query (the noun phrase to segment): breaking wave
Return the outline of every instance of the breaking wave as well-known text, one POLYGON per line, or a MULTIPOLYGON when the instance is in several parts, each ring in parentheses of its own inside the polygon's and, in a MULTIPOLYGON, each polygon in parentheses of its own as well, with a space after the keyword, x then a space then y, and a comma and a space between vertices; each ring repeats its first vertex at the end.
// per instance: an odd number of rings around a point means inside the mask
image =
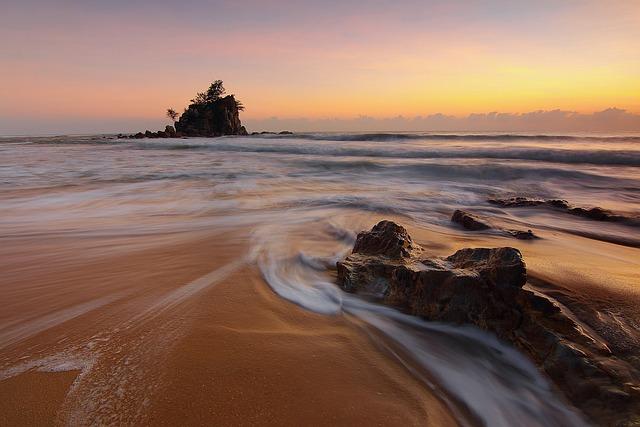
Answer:
POLYGON ((488 149, 480 149, 466 146, 457 148, 435 149, 412 146, 396 146, 372 145, 364 147, 351 145, 313 145, 298 138, 299 144, 293 144, 290 137, 286 143, 269 144, 262 141, 257 144, 246 138, 225 138, 217 140, 202 140, 201 144, 194 141, 188 143, 158 143, 150 142, 137 144, 138 149, 203 150, 244 153, 266 153, 296 155, 318 155, 336 157, 360 157, 402 159, 477 159, 508 160, 520 160, 555 163, 629 166, 640 167, 640 153, 636 150, 588 149, 564 149, 547 147, 541 148, 512 148, 501 146, 488 149))

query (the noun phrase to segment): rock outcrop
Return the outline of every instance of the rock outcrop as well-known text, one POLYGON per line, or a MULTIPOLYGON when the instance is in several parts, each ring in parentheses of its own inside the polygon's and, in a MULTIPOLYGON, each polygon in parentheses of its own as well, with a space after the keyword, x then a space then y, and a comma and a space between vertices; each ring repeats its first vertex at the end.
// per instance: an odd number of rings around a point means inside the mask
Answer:
POLYGON ((640 226, 640 218, 627 216, 618 214, 600 207, 595 207, 587 208, 574 206, 565 200, 559 199, 534 199, 523 197, 514 197, 510 198, 495 198, 487 200, 490 203, 505 208, 528 207, 545 207, 550 208, 570 214, 597 221, 619 222, 634 226, 640 226))
MULTIPOLYGON (((490 223, 476 215, 458 209, 453 214, 451 220, 453 222, 461 225, 465 230, 478 231, 494 229, 490 223)), ((537 239, 538 237, 530 230, 522 231, 524 230, 504 229, 496 229, 498 230, 506 235, 522 240, 528 240, 537 239)))
POLYGON ((468 212, 457 209, 452 216, 451 221, 460 224, 464 228, 468 230, 484 230, 492 228, 489 223, 481 219, 475 215, 468 212))
POLYGON ((232 95, 225 96, 226 90, 222 80, 215 80, 206 91, 197 93, 191 103, 184 111, 177 121, 178 113, 172 108, 166 109, 166 116, 174 122, 175 126, 166 126, 164 131, 152 132, 148 130, 146 132, 128 136, 120 134, 117 138, 161 138, 194 137, 216 137, 226 135, 249 135, 241 122, 238 113, 243 110, 245 106, 232 95))
POLYGON ((213 137, 227 135, 247 135, 247 131, 241 123, 239 116, 239 108, 238 103, 233 95, 229 95, 212 102, 203 104, 195 103, 191 104, 184 112, 176 123, 176 131, 186 136, 194 136, 213 137))
POLYGON ((352 253, 337 265, 337 277, 339 286, 346 291, 372 296, 407 313, 431 320, 474 325, 494 333, 502 339, 510 342, 530 357, 556 384, 574 404, 598 424, 625 425, 640 421, 640 390, 637 377, 630 365, 612 355, 607 346, 590 336, 548 299, 523 288, 527 279, 526 266, 520 252, 512 247, 463 249, 446 258, 426 257, 421 247, 412 240, 406 229, 390 221, 381 221, 371 231, 359 232, 352 253))

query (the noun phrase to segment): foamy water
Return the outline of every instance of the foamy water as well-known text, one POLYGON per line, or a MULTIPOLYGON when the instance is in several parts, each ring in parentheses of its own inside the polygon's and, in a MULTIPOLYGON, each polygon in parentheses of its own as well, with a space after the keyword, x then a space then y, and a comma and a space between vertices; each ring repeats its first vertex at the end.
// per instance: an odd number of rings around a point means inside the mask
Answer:
MULTIPOLYGON (((279 296, 305 309, 331 316, 346 316, 378 342, 381 348, 431 388, 488 425, 581 425, 583 421, 524 357, 489 334, 473 328, 426 322, 342 292, 334 283, 332 266, 351 249, 355 234, 383 218, 393 218, 417 232, 417 240, 435 255, 447 255, 457 248, 481 244, 522 248, 530 270, 543 276, 564 275, 599 284, 605 276, 609 286, 623 288, 638 283, 640 229, 617 223, 600 223, 542 209, 501 209, 487 203, 488 197, 520 195, 545 198, 563 198, 579 206, 599 206, 632 216, 640 214, 640 137, 629 135, 573 135, 569 136, 390 134, 310 134, 306 135, 121 141, 97 138, 7 139, 0 143, 0 235, 5 248, 16 242, 39 242, 32 251, 15 254, 4 248, 1 268, 9 276, 43 262, 79 263, 108 254, 140 249, 171 238, 211 230, 251 229, 252 247, 246 257, 172 292, 149 307, 156 312, 193 296, 219 276, 242 267, 243 263, 257 263, 266 282, 279 296), (538 242, 513 241, 493 232, 471 235, 451 225, 449 218, 456 208, 466 208, 489 217, 497 225, 535 230, 543 239, 538 242)), ((101 300, 26 321, 0 317, 0 349, 107 302, 101 300)), ((602 311, 633 331, 635 320, 602 311)))

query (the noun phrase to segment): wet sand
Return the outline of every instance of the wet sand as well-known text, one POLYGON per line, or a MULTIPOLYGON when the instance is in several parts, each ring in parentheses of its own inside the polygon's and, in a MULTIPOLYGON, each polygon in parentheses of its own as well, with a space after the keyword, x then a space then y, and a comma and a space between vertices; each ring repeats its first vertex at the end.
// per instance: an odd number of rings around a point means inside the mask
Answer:
POLYGON ((274 139, 263 137, 148 141, 106 141, 69 137, 1 144, 0 214, 0 425, 192 424, 455 424, 469 414, 487 425, 568 425, 564 416, 574 410, 523 357, 482 331, 400 317, 380 306, 341 292, 335 284, 335 261, 352 249, 356 233, 386 218, 402 224, 429 255, 448 256, 460 248, 512 246, 522 251, 530 279, 526 285, 560 303, 618 355, 639 369, 640 291, 638 229, 623 224, 598 222, 545 209, 503 209, 487 202, 490 197, 522 195, 537 198, 562 198, 582 207, 595 205, 628 215, 638 215, 638 138, 559 137, 472 135, 350 135, 318 134, 274 139), (487 218, 496 228, 530 230, 542 238, 532 241, 515 240, 495 231, 469 232, 450 222, 452 212, 461 208, 487 218), (463 403, 467 412, 451 408, 438 399, 463 403))
POLYGON ((393 360, 377 350, 367 336, 345 318, 310 313, 277 297, 263 282, 256 267, 244 259, 247 235, 228 233, 193 238, 140 251, 83 262, 64 263, 52 254, 49 262, 37 266, 13 264, 7 271, 4 287, 0 386, 2 425, 111 424, 200 425, 213 422, 225 425, 258 424, 298 425, 303 424, 456 425, 446 406, 393 360))

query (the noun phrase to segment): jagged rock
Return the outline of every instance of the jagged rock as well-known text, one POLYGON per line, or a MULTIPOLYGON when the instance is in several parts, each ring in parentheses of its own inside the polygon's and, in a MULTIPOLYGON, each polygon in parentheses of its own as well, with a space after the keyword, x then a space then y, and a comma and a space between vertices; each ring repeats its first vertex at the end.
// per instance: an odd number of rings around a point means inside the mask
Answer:
POLYGON ((532 199, 524 197, 511 197, 513 198, 495 199, 488 199, 489 203, 495 204, 504 207, 529 207, 534 206, 547 205, 552 207, 563 208, 567 208, 570 206, 566 200, 556 199, 543 200, 539 199, 532 199))
POLYGON ((145 134, 141 133, 143 132, 139 132, 132 136, 132 137, 136 139, 141 139, 145 137, 145 134))
POLYGON ((471 324, 492 332, 502 339, 510 342, 526 354, 548 375, 573 403, 599 424, 623 425, 640 416, 640 390, 637 374, 629 364, 611 354, 608 348, 590 336, 548 299, 522 288, 527 279, 526 266, 520 252, 512 247, 463 249, 446 258, 426 257, 421 247, 412 240, 406 229, 390 221, 381 221, 372 230, 359 233, 351 254, 337 264, 337 280, 340 287, 346 291, 374 297, 405 312, 431 320, 471 324))
POLYGON ((468 212, 460 210, 456 210, 452 216, 451 221, 462 225, 464 229, 471 230, 484 230, 492 228, 489 224, 478 217, 468 212))
POLYGON ((612 212, 608 210, 603 209, 599 207, 595 207, 587 209, 579 207, 573 207, 568 209, 568 212, 574 215, 580 216, 591 219, 600 221, 604 221, 617 220, 612 212))
MULTIPOLYGON (((478 216, 462 210, 456 210, 452 216, 451 221, 459 224, 464 228, 468 230, 477 231, 492 229, 493 227, 486 221, 478 216)), ((525 240, 538 239, 537 238, 530 229, 526 231, 509 229, 505 230, 498 229, 507 235, 518 239, 525 240)))
POLYGON ((399 225, 391 221, 381 221, 368 232, 362 232, 358 234, 353 251, 354 254, 374 255, 383 255, 387 257, 394 258, 408 257, 417 247, 413 242, 406 229, 399 225))
POLYGON ((506 232, 506 233, 513 237, 517 239, 524 240, 531 240, 539 238, 531 231, 533 230, 522 231, 524 230, 517 230, 509 229, 504 231, 506 232))
POLYGON ((587 208, 571 206, 566 200, 556 199, 531 199, 524 197, 514 197, 510 198, 499 198, 489 199, 488 202, 505 208, 524 207, 534 207, 539 206, 553 208, 567 213, 585 218, 599 221, 622 222, 628 225, 636 226, 640 226, 640 218, 616 214, 611 211, 598 207, 587 208))
POLYGON ((229 95, 212 102, 204 104, 191 104, 184 112, 175 124, 176 131, 187 136, 201 136, 212 137, 226 135, 247 135, 247 131, 242 125, 239 116, 239 111, 238 104, 233 95, 229 95))
POLYGON ((282 135, 291 135, 294 133, 290 131, 282 131, 277 134, 282 135))
POLYGON ((176 137, 176 131, 173 126, 169 125, 168 124, 165 128, 165 131, 164 131, 168 138, 169 137, 176 137))

